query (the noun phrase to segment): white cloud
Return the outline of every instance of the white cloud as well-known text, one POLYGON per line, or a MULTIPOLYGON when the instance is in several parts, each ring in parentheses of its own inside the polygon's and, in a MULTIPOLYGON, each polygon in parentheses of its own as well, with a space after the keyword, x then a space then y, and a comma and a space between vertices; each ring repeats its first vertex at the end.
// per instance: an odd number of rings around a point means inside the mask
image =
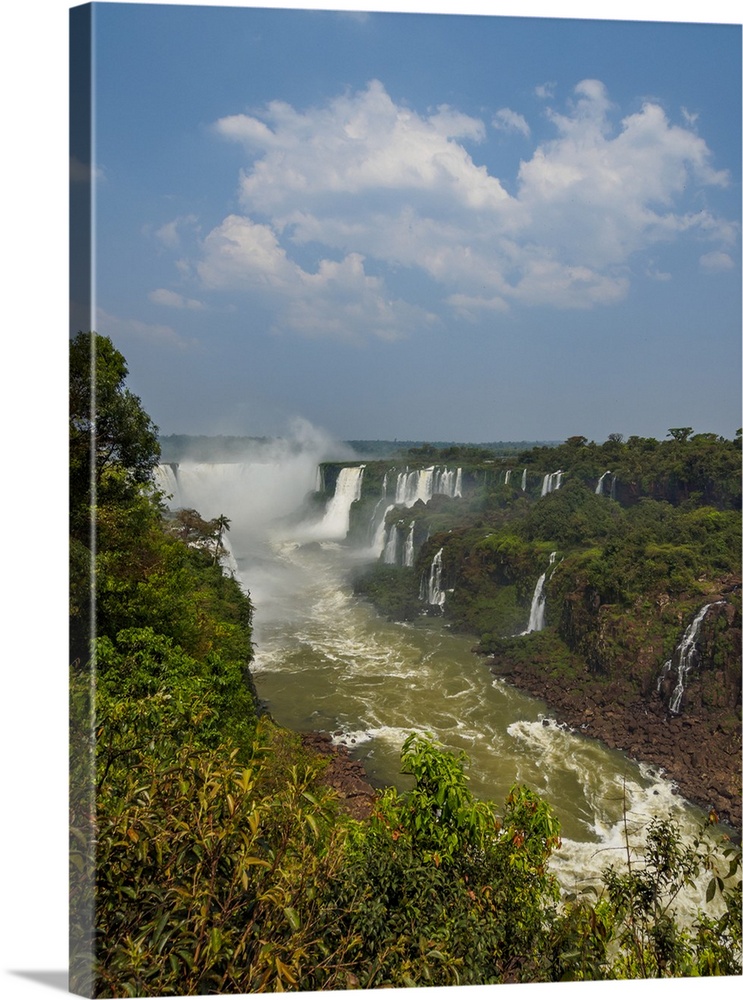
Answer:
POLYGON ((363 256, 357 252, 349 254, 339 261, 323 259, 315 272, 308 272, 290 259, 270 226, 256 223, 247 217, 232 215, 208 235, 204 243, 204 256, 198 266, 199 277, 206 286, 214 290, 249 291, 275 306, 277 313, 276 328, 284 327, 309 336, 324 336, 346 340, 357 340, 368 334, 387 340, 394 340, 404 336, 416 327, 433 321, 433 316, 404 302, 391 300, 381 279, 365 273, 363 256))
POLYGON ((615 135, 608 116, 611 106, 602 84, 586 80, 576 88, 578 99, 569 115, 551 114, 559 137, 538 147, 531 160, 520 165, 518 200, 529 220, 523 231, 543 245, 557 232, 563 259, 600 268, 625 264, 632 253, 692 230, 725 240, 729 226, 705 212, 681 214, 672 210, 690 185, 726 185, 727 175, 712 168, 710 152, 701 137, 669 122, 660 106, 646 103, 639 112, 623 118, 615 135))
MULTIPOLYGON (((499 179, 495 165, 475 162, 478 145, 486 136, 483 122, 446 105, 424 115, 394 101, 379 81, 303 111, 275 101, 259 112, 222 118, 214 127, 221 136, 244 145, 247 157, 239 184, 242 212, 229 216, 204 238, 193 270, 205 287, 215 290, 242 289, 260 297, 276 316, 276 326, 312 335, 397 337, 432 320, 432 314, 392 296, 387 287, 394 269, 401 288, 406 270, 424 272, 440 300, 432 309, 470 317, 519 304, 579 308, 614 304, 627 294, 630 272, 666 280, 650 263, 630 268, 632 257, 662 243, 699 238, 714 248, 736 242, 737 225, 699 207, 698 195, 704 188, 727 185, 727 174, 714 168, 706 142, 691 129, 671 123, 662 108, 651 100, 622 120, 600 80, 583 80, 564 109, 546 108, 554 136, 537 144, 522 162, 510 195, 499 179), (312 270, 299 265, 299 247, 310 245, 317 262, 312 270)), ((493 124, 530 137, 528 122, 511 109, 501 108, 492 117, 493 124)), ((722 251, 711 249, 701 265, 708 269, 725 267, 722 251)), ((161 240, 178 236, 178 219, 161 233, 161 240)))
POLYGON ((548 82, 537 86, 536 86, 534 91, 535 95, 541 99, 553 99, 556 87, 556 82, 548 82))
POLYGON ((364 91, 335 98, 326 107, 297 112, 284 102, 271 102, 263 115, 269 124, 248 115, 231 116, 217 122, 216 129, 225 137, 242 142, 251 153, 261 156, 241 178, 241 199, 249 211, 269 212, 278 219, 300 202, 304 207, 326 202, 331 195, 341 199, 362 194, 392 192, 397 200, 403 195, 415 199, 430 193, 478 210, 496 207, 508 197, 497 178, 490 176, 484 167, 476 167, 460 140, 481 141, 486 133, 482 122, 444 106, 427 118, 394 103, 378 81, 372 81, 364 91))
POLYGON ((149 298, 153 303, 173 308, 181 309, 200 310, 204 308, 204 304, 200 301, 195 299, 187 299, 179 293, 163 288, 158 288, 149 293, 149 298))
POLYGON ((499 130, 519 132, 527 138, 530 134, 531 130, 524 117, 508 108, 502 108, 497 111, 492 121, 493 127, 499 130))
POLYGON ((182 244, 182 238, 184 231, 197 229, 198 218, 194 215, 187 215, 178 217, 163 225, 156 230, 154 235, 162 245, 169 249, 178 249, 182 244))
POLYGON ((718 272, 730 270, 734 267, 734 263, 731 257, 727 253, 720 251, 712 251, 700 257, 700 265, 703 270, 711 272, 718 272))

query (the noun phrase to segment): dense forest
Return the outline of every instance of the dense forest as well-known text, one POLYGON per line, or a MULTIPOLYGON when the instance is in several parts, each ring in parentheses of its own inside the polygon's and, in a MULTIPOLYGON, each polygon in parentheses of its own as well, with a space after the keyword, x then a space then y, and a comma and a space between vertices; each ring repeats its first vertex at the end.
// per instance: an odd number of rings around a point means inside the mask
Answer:
MULTIPOLYGON (((602 882, 571 898, 561 897, 549 863, 560 841, 559 816, 528 788, 515 785, 503 804, 478 800, 468 791, 465 758, 446 752, 423 734, 412 734, 402 749, 401 766, 413 779, 411 790, 380 789, 370 818, 352 820, 323 778, 329 763, 260 711, 250 675, 253 609, 249 596, 221 569, 219 556, 230 513, 207 522, 195 510, 169 514, 151 476, 161 456, 156 427, 126 385, 127 362, 106 336, 80 333, 71 344, 70 383, 71 849, 71 989, 100 997, 740 974, 740 850, 702 828, 693 843, 683 843, 672 821, 651 822, 643 855, 604 869, 602 882), (672 901, 688 882, 697 882, 720 910, 681 927, 673 916, 672 901)), ((447 613, 455 626, 477 634, 484 653, 508 659, 507 635, 522 627, 535 577, 559 551, 547 584, 549 629, 530 637, 552 645, 528 648, 537 663, 559 648, 558 666, 601 678, 612 673, 610 650, 622 647, 617 624, 628 608, 640 609, 637 643, 645 647, 653 636, 671 654, 681 619, 724 588, 731 603, 738 564, 730 555, 739 531, 740 445, 681 429, 666 443, 636 438, 598 446, 581 439, 512 455, 509 483, 495 459, 480 456, 467 470, 468 488, 458 507, 442 496, 425 507, 427 538, 419 546, 420 569, 443 547, 447 613), (515 468, 545 466, 565 471, 562 488, 537 499, 517 484, 515 468), (612 468, 621 502, 598 494, 586 482, 612 468), (646 601, 655 589, 669 596, 662 608, 646 601)), ((358 584, 394 614, 422 612, 416 568, 382 565, 358 584)), ((718 615, 721 649, 735 623, 718 615)), ((353 530, 360 530, 371 496, 357 505, 353 530)), ((731 699, 723 653, 721 702, 731 699)))
MULTIPOLYGON (((428 503, 391 507, 387 514, 387 549, 397 554, 361 571, 355 587, 396 621, 439 613, 451 628, 476 636, 479 651, 489 656, 494 670, 562 711, 563 719, 587 733, 664 767, 690 797, 740 828, 741 585, 741 436, 731 440, 685 428, 671 428, 665 441, 612 434, 602 445, 577 436, 556 447, 535 447, 512 457, 484 459, 466 448, 455 460, 461 463, 462 496, 435 495, 428 503), (678 646, 700 609, 705 609, 688 662, 679 664, 678 646), (529 627, 530 607, 540 578, 542 607, 540 629, 529 627), (435 559, 439 576, 437 604, 432 605, 426 592, 435 559), (404 539, 409 540, 416 557, 403 566, 404 539)), ((365 493, 354 506, 352 530, 362 536, 388 466, 378 462, 364 470, 365 493)), ((438 460, 429 450, 425 461, 438 460)))

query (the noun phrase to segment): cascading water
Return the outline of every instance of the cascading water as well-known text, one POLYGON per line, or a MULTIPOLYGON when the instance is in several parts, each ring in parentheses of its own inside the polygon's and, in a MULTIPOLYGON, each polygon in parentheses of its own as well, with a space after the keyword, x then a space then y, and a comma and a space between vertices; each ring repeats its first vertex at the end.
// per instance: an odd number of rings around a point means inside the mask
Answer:
POLYGON ((665 664, 658 683, 659 688, 666 676, 673 671, 673 661, 677 661, 676 671, 677 677, 677 683, 671 694, 669 702, 669 711, 674 714, 680 714, 682 697, 685 689, 686 678, 690 670, 699 664, 699 655, 696 643, 701 625, 710 608, 725 603, 724 600, 707 604, 700 610, 686 630, 672 657, 665 664))
POLYGON ((508 469, 505 474, 504 485, 509 485, 512 473, 512 470, 508 469))
MULTIPOLYGON (((435 613, 405 626, 381 618, 348 584, 348 572, 369 555, 323 538, 317 528, 294 516, 315 484, 317 463, 326 455, 286 453, 272 462, 178 467, 179 505, 198 509, 206 519, 223 513, 232 520, 229 540, 240 570, 239 579, 255 602, 256 657, 250 668, 259 692, 277 723, 297 731, 320 730, 333 734, 334 742, 345 743, 354 757, 362 758, 374 784, 405 786, 399 772, 399 751, 410 731, 427 732, 452 751, 465 751, 470 759, 470 788, 477 795, 502 804, 512 784, 526 784, 556 808, 562 829, 562 846, 550 862, 565 892, 596 883, 604 863, 625 857, 624 831, 629 828, 633 843, 642 844, 649 819, 656 815, 677 820, 687 838, 693 836, 703 815, 684 801, 658 772, 549 721, 546 706, 492 676, 486 663, 471 651, 471 639, 450 633, 435 613), (314 538, 320 545, 300 544, 314 538)), ((441 549, 422 578, 421 600, 443 601, 441 549)), ((703 889, 682 906, 693 915, 697 903, 704 906, 703 889)))
POLYGON ((158 465, 154 471, 154 479, 156 487, 167 497, 173 498, 171 505, 174 509, 182 505, 179 499, 178 468, 176 463, 158 465))
POLYGON ((550 556, 549 565, 548 569, 539 577, 533 594, 528 625, 526 630, 520 634, 524 635, 543 630, 545 622, 546 596, 544 592, 544 588, 549 568, 553 566, 556 558, 557 552, 552 552, 550 556))
POLYGON ((351 504, 360 499, 363 475, 365 465, 353 467, 345 467, 340 470, 336 483, 334 495, 328 504, 325 515, 319 527, 319 533, 322 537, 330 539, 344 539, 348 533, 350 522, 350 512, 351 504))
POLYGON ((226 533, 222 533, 221 544, 223 551, 219 559, 220 564, 227 573, 234 578, 238 578, 239 574, 239 569, 230 540, 226 533))
POLYGON ((440 494, 454 498, 462 496, 462 469, 453 470, 433 466, 426 469, 412 471, 407 468, 396 475, 394 503, 386 503, 388 492, 388 473, 384 476, 382 496, 375 507, 370 521, 369 532, 372 553, 381 558, 385 562, 397 560, 397 547, 392 559, 392 546, 398 543, 391 540, 392 528, 386 525, 387 514, 396 506, 410 508, 419 500, 427 504, 434 495, 440 494))
POLYGON ((395 500, 395 505, 408 507, 412 506, 419 500, 428 503, 434 494, 440 494, 452 497, 461 496, 461 468, 455 473, 447 468, 439 468, 434 465, 426 469, 400 472, 397 477, 395 500))
MULTIPOLYGON (((372 540, 371 549, 372 553, 378 556, 383 554, 389 534, 389 530, 386 526, 386 518, 388 513, 394 509, 395 504, 388 504, 385 508, 380 519, 376 524, 372 540)), ((375 524, 373 519, 372 524, 375 524)))
POLYGON ((527 479, 527 470, 525 467, 522 474, 521 487, 522 491, 526 491, 527 479))
POLYGON ((606 477, 612 474, 610 470, 602 474, 598 481, 595 491, 595 495, 603 495, 604 489, 603 484, 606 477))
POLYGON ((380 554, 383 548, 384 543, 385 523, 386 514, 393 506, 387 503, 388 474, 384 473, 381 495, 373 510, 369 525, 369 539, 371 549, 380 554))
POLYGON ((445 602, 446 594, 441 585, 442 571, 443 547, 437 551, 433 559, 429 572, 427 586, 422 583, 421 588, 421 599, 426 600, 429 605, 442 607, 445 602))
POLYGON ((414 564, 414 533, 415 521, 412 521, 409 527, 405 542, 403 553, 403 567, 412 567, 414 564))
POLYGON ((382 556, 382 560, 385 564, 396 565, 398 557, 398 539, 399 533, 397 523, 389 525, 387 532, 387 537, 382 556))
POLYGON ((549 493, 559 489, 561 485, 563 473, 562 470, 558 470, 557 472, 545 475, 542 483, 541 496, 545 496, 549 493))

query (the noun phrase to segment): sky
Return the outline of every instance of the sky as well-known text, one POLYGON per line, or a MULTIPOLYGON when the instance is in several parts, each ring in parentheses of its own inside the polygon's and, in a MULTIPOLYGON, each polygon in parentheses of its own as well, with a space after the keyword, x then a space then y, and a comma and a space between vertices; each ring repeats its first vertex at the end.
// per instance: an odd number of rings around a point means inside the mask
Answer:
MULTIPOLYGON (((111 319, 106 329, 129 360, 130 383, 165 431, 250 432, 302 415, 344 437, 415 434, 425 421, 424 439, 455 434, 454 420, 466 422, 461 436, 484 440, 524 434, 554 439, 578 431, 600 440, 604 431, 664 435, 668 426, 691 425, 730 435, 740 423, 740 249, 690 226, 675 238, 643 246, 612 267, 632 278, 624 298, 613 305, 580 309, 516 303, 478 330, 471 321, 412 331, 395 341, 367 335, 354 343, 271 330, 271 286, 265 282, 262 321, 247 325, 259 305, 200 285, 177 261, 194 268, 206 258, 198 245, 230 215, 254 216, 240 200, 240 172, 265 155, 213 131, 216 121, 245 114, 276 130, 262 112, 277 97, 305 115, 378 79, 392 101, 428 121, 440 103, 482 123, 485 138, 450 137, 513 198, 518 192, 518 164, 531 161, 539 143, 560 138, 545 112, 568 115, 582 79, 599 79, 612 102, 613 136, 648 97, 664 109, 670 124, 699 136, 710 153, 710 170, 730 173, 727 188, 690 178, 685 189, 693 204, 650 202, 647 211, 683 218, 707 206, 719 221, 740 223, 740 47, 728 28, 670 26, 641 40, 631 25, 617 25, 623 38, 545 33, 517 50, 505 35, 474 33, 466 46, 445 21, 450 37, 434 46, 430 36, 391 34, 387 47, 357 47, 346 24, 343 35, 284 35, 261 52, 258 43, 235 59, 242 35, 204 36, 202 46, 187 50, 188 33, 148 27, 144 35, 122 34, 127 46, 116 105, 119 120, 109 126, 105 163, 100 157, 97 190, 106 183, 108 242, 101 250, 98 305, 111 319), (149 235, 188 215, 198 219, 191 246, 170 254, 149 235), (157 308, 149 294, 163 288, 205 308, 157 308), (530 133, 495 128, 492 120, 505 108, 524 117, 530 133), (717 251, 732 258, 734 268, 703 272, 700 258, 717 251), (535 88, 555 83, 550 103, 534 102, 535 88), (672 277, 654 282, 642 276, 648 268, 672 277), (324 366, 343 373, 329 385, 324 366), (383 368, 387 388, 374 378, 375 366, 383 368), (288 90, 295 66, 304 72, 288 90), (333 59, 345 63, 334 79, 333 59), (316 46, 311 68, 303 57, 316 46), (479 87, 466 96, 475 74, 479 87)), ((6 564, 4 703, 8 706, 1 729, 4 799, 13 805, 0 833, 6 925, 0 939, 2 995, 38 1000, 64 988, 67 964, 67 616, 66 545, 68 267, 68 176, 80 178, 67 159, 67 0, 26 0, 8 9, 0 39, 3 127, 4 338, 1 370, 6 488, 1 492, 6 564)), ((489 0, 487 8, 510 15, 622 18, 741 25, 737 0, 606 0, 600 5, 572 0, 489 0)), ((469 293, 401 263, 399 270, 419 283, 401 290, 399 273, 389 297, 434 313, 450 295, 469 293)), ((352 251, 364 255, 364 274, 391 282, 389 268, 369 251, 294 244, 281 232, 280 243, 305 272, 314 273, 308 255, 339 262, 352 251)), ((476 0, 407 0, 407 10, 483 10, 476 0)), ((697 996, 693 980, 645 984, 657 994, 697 996)), ((430 229, 447 208, 452 238, 457 234, 457 201, 444 202, 440 183, 430 229)), ((277 227, 278 210, 266 203, 255 223, 277 227)), ((549 994, 573 997, 572 984, 555 984, 549 994)), ((370 0, 365 6, 402 8, 396 0, 370 0)), ((315 195, 311 212, 329 224, 315 195)), ((490 282, 481 295, 505 297, 490 282)), ((517 257, 507 283, 518 284, 517 257)), ((732 995, 737 982, 715 984, 732 995)), ((643 983, 631 983, 632 996, 643 993, 643 983)))
POLYGON ((73 332, 91 325, 111 337, 130 363, 131 383, 162 433, 278 434, 299 417, 337 437, 467 441, 561 439, 576 433, 598 441, 615 432, 663 437, 672 425, 733 436, 740 423, 741 26, 433 14, 96 4, 94 18, 96 302, 92 321, 73 308, 73 332))

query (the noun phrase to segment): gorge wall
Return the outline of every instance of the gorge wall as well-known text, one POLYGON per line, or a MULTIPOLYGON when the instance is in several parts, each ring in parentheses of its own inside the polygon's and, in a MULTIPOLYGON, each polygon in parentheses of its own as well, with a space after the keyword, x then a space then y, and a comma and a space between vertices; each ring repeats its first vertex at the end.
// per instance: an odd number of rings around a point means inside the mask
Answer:
MULTIPOLYGON (((740 829, 741 673, 740 518, 732 476, 720 484, 703 469, 702 481, 670 482, 662 469, 628 476, 616 454, 613 473, 599 455, 587 470, 585 448, 577 448, 571 468, 571 455, 544 448, 549 464, 529 461, 503 469, 492 463, 414 467, 372 462, 365 464, 362 488, 349 507, 349 543, 368 547, 375 564, 357 576, 354 587, 389 617, 406 621, 421 615, 442 615, 451 628, 473 635, 494 670, 520 688, 546 700, 562 721, 636 758, 661 766, 686 796, 740 829)), ((334 494, 341 468, 325 465, 320 479, 326 503, 334 494)), ((740 457, 719 445, 731 471, 740 457)))

